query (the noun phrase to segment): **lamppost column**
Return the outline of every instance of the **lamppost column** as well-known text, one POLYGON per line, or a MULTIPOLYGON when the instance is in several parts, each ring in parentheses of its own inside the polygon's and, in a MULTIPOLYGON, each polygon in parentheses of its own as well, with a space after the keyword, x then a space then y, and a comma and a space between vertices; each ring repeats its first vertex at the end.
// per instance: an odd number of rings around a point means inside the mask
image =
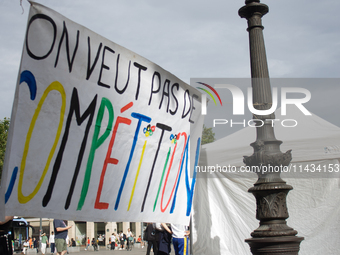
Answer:
MULTIPOLYGON (((275 138, 273 125, 274 113, 266 115, 254 115, 253 118, 262 121, 257 123, 256 132, 256 141, 250 145, 255 149, 253 155, 244 157, 244 163, 248 166, 257 168, 258 179, 254 186, 248 190, 255 196, 257 206, 256 217, 260 222, 260 226, 251 233, 252 238, 244 240, 250 245, 252 253, 257 255, 261 254, 272 255, 286 254, 293 255, 298 254, 300 242, 304 239, 301 237, 296 237, 297 231, 287 226, 286 220, 289 216, 286 201, 286 197, 289 191, 294 188, 281 179, 279 170, 289 165, 291 158, 291 150, 284 153, 280 152, 280 144, 283 143, 275 138)), ((267 110, 272 108, 272 96, 263 35, 262 17, 269 11, 268 5, 263 4, 258 0, 245 0, 246 5, 239 10, 239 14, 242 18, 246 18, 248 22, 250 53, 251 71, 253 95, 253 105, 256 110, 267 110)))
MULTIPOLYGON (((239 10, 239 14, 242 18, 246 18, 248 22, 249 42, 250 56, 251 72, 253 92, 253 100, 254 108, 260 110, 267 110, 271 108, 272 104, 272 97, 270 84, 269 77, 269 73, 267 63, 266 53, 263 34, 262 16, 268 13, 269 9, 267 5, 259 3, 259 1, 246 1, 246 5, 239 10)), ((261 119, 274 118, 274 114, 269 116, 255 116, 261 119)))

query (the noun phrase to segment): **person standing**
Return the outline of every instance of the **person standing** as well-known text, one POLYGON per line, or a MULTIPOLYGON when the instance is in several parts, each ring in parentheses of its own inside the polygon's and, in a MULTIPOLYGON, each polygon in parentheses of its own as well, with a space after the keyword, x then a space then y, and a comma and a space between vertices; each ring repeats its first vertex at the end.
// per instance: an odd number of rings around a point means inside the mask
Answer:
POLYGON ((41 236, 41 251, 43 255, 45 255, 46 251, 46 247, 48 243, 48 239, 45 233, 42 233, 41 236))
POLYGON ((156 232, 156 224, 154 223, 148 223, 145 232, 145 239, 147 242, 147 250, 146 255, 150 255, 151 248, 153 248, 153 251, 154 255, 157 255, 158 253, 158 246, 156 232))
POLYGON ((158 255, 169 255, 171 251, 171 246, 172 232, 170 228, 169 228, 167 224, 163 223, 160 224, 156 223, 156 230, 158 230, 158 255))
POLYGON ((49 242, 51 250, 51 253, 54 254, 55 250, 55 238, 54 231, 52 231, 50 236, 49 238, 49 242))
POLYGON ((57 252, 60 255, 64 255, 67 251, 67 246, 66 239, 68 235, 68 229, 69 229, 73 226, 66 226, 65 222, 63 220, 55 219, 54 220, 54 224, 55 240, 55 244, 57 252))
POLYGON ((126 235, 127 244, 126 245, 127 247, 125 248, 129 249, 130 243, 132 240, 133 235, 130 229, 129 227, 126 235))
POLYGON ((115 248, 116 237, 114 233, 112 233, 111 238, 111 250, 114 250, 115 248))
POLYGON ((124 231, 121 231, 119 236, 121 248, 120 246, 119 250, 123 250, 124 248, 125 241, 126 239, 126 235, 122 232, 124 231))
POLYGON ((175 255, 188 255, 188 241, 189 233, 190 233, 187 226, 176 224, 171 224, 172 238, 172 240, 175 252, 175 255))
POLYGON ((87 241, 87 248, 86 246, 85 250, 88 250, 90 246, 90 238, 88 236, 87 241))
POLYGON ((38 242, 34 236, 33 241, 33 248, 35 248, 38 254, 38 242))
POLYGON ((70 240, 68 235, 67 234, 66 241, 66 249, 67 247, 66 251, 68 255, 69 254, 68 249, 69 246, 70 248, 70 240))
POLYGON ((31 237, 29 237, 28 241, 29 239, 29 248, 33 248, 33 242, 31 237))

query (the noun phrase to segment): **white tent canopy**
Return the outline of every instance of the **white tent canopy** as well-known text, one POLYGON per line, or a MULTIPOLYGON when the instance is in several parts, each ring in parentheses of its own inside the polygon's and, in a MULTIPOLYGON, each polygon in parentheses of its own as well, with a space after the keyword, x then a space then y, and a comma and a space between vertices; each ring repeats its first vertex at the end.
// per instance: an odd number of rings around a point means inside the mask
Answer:
MULTIPOLYGON (((335 172, 321 175, 316 172, 303 173, 303 178, 283 178, 295 188, 287 195, 287 204, 290 216, 287 221, 288 225, 299 232, 298 236, 302 236, 306 239, 301 244, 299 254, 338 254, 340 249, 340 216, 340 174, 337 170, 339 166, 340 152, 340 128, 314 115, 306 117, 298 109, 288 108, 286 117, 276 113, 276 119, 293 119, 298 121, 298 125, 293 128, 283 127, 279 120, 275 126, 275 137, 283 142, 280 148, 282 152, 292 149, 292 165, 304 167, 309 167, 313 164, 327 167, 333 164, 335 172)), ((249 247, 243 240, 251 237, 250 233, 257 228, 259 223, 255 216, 256 209, 255 198, 247 191, 255 182, 257 178, 255 174, 249 172, 249 178, 240 177, 223 172, 198 173, 198 177, 194 200, 193 231, 193 251, 195 255, 202 254, 220 254, 224 255, 231 254, 251 254, 249 247)), ((249 144, 256 140, 256 130, 252 127, 247 127, 235 133, 210 144, 204 145, 201 152, 200 161, 200 166, 243 166, 243 155, 252 156, 253 150, 249 144)))

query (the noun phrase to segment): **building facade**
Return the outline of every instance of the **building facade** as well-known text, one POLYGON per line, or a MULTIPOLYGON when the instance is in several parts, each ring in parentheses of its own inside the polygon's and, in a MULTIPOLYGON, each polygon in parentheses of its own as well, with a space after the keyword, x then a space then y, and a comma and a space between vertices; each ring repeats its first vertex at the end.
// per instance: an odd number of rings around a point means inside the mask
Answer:
MULTIPOLYGON (((109 243, 109 239, 113 232, 116 234, 122 231, 126 234, 129 227, 131 231, 136 238, 140 235, 142 235, 142 228, 144 224, 140 222, 92 222, 70 221, 66 221, 67 225, 73 227, 68 230, 68 235, 70 240, 73 238, 75 241, 77 246, 85 246, 87 238, 93 239, 97 240, 100 236, 104 240, 98 245, 103 245, 107 246, 109 243)), ((26 218, 27 222, 34 228, 34 230, 30 229, 29 237, 34 237, 39 239, 40 229, 49 237, 54 229, 53 223, 53 219, 47 218, 26 218)))

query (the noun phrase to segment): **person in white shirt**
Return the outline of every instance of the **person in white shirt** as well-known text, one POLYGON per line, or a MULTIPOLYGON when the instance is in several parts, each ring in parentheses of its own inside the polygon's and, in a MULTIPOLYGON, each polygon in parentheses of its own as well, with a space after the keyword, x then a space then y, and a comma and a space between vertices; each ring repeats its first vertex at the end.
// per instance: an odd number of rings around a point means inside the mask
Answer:
POLYGON ((98 238, 98 245, 103 245, 104 237, 100 234, 98 238))
POLYGON ((188 255, 188 238, 190 233, 187 226, 176 224, 171 224, 172 236, 173 244, 175 252, 175 255, 188 255))
POLYGON ((50 246, 51 250, 51 253, 54 254, 55 250, 55 238, 54 231, 52 231, 50 236, 49 239, 50 246))
POLYGON ((70 240, 68 235, 67 235, 66 239, 67 251, 66 249, 67 254, 69 254, 68 249, 68 248, 70 244, 70 240))
POLYGON ((130 242, 133 240, 131 240, 133 236, 132 232, 131 231, 129 227, 126 235, 127 243, 127 249, 129 248, 130 242))
POLYGON ((124 245, 126 236, 123 232, 122 230, 119 235, 119 239, 120 243, 121 246, 120 246, 119 250, 123 250, 124 249, 124 245))
POLYGON ((29 247, 29 243, 27 239, 23 244, 23 249, 22 253, 25 254, 27 254, 27 251, 29 247))
POLYGON ((110 238, 111 238, 111 250, 114 250, 115 248, 116 237, 114 233, 113 232, 110 238))

